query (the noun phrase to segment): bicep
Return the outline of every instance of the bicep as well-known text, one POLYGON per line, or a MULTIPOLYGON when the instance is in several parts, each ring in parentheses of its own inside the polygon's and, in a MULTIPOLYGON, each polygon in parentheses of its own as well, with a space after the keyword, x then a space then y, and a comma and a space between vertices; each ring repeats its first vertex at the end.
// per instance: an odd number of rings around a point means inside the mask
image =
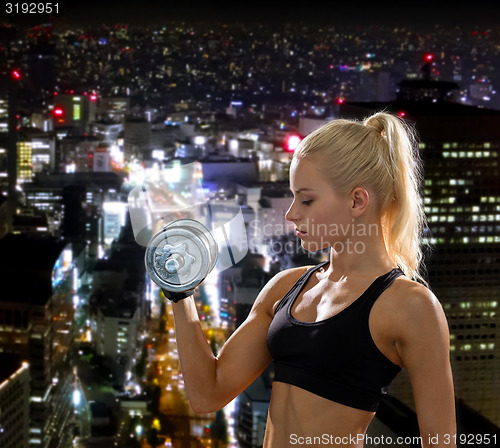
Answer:
POLYGON ((272 359, 267 346, 267 335, 273 313, 273 305, 282 297, 297 275, 293 272, 285 271, 272 278, 259 294, 247 318, 237 329, 225 343, 216 359, 216 378, 217 396, 221 397, 227 403, 244 390, 260 375, 269 364, 272 359))
POLYGON ((397 345, 399 354, 411 382, 421 434, 452 434, 456 431, 453 379, 451 370, 449 352, 449 333, 446 318, 442 308, 436 297, 428 289, 418 294, 408 297, 409 304, 400 321, 400 334, 397 345))

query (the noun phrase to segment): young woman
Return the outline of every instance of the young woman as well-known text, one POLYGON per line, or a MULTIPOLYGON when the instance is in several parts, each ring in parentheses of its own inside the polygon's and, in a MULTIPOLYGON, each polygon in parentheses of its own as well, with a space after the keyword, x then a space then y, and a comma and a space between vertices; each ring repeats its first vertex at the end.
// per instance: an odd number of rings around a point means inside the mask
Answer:
POLYGON ((387 113, 377 113, 362 121, 338 119, 328 123, 305 138, 295 152, 290 168, 290 187, 294 197, 285 218, 294 224, 303 248, 310 251, 330 248, 329 260, 316 266, 300 267, 284 271, 272 278, 259 294, 246 320, 225 343, 218 356, 214 357, 200 326, 193 297, 173 303, 177 343, 188 397, 195 412, 206 413, 221 409, 253 382, 274 358, 275 374, 263 447, 276 448, 319 444, 363 447, 363 438, 380 400, 394 377, 403 368, 407 370, 412 385, 423 446, 450 446, 456 431, 453 382, 449 359, 449 331, 442 307, 419 273, 422 254, 419 241, 425 221, 419 190, 422 175, 420 162, 411 129, 399 118, 387 113))

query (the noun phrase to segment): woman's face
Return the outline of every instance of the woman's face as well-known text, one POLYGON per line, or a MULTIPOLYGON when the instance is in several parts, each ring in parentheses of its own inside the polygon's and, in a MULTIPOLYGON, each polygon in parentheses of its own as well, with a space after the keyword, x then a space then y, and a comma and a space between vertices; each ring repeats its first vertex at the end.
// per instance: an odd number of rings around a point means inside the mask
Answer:
POLYGON ((293 201, 285 216, 287 220, 292 222, 295 226, 296 235, 301 239, 302 247, 307 250, 314 251, 333 246, 337 243, 344 243, 348 233, 349 225, 352 225, 352 217, 350 213, 350 200, 348 195, 341 195, 335 191, 332 185, 318 168, 319 163, 315 158, 307 157, 299 159, 293 158, 290 169, 290 188, 294 196, 293 201))

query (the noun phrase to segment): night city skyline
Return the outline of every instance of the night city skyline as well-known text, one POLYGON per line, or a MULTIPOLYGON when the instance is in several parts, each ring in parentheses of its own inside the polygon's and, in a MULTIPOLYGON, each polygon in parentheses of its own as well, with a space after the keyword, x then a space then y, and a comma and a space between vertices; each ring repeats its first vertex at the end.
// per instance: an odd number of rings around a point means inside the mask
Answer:
MULTIPOLYGON (((500 443, 500 214, 499 164, 500 160, 500 7, 497 2, 337 2, 326 5, 212 2, 110 2, 62 0, 58 15, 0 14, 0 332, 0 445, 9 448, 85 448, 90 447, 147 448, 151 446, 240 448, 261 447, 273 375, 272 365, 246 390, 221 412, 196 416, 187 402, 174 334, 172 307, 144 270, 144 247, 129 217, 130 192, 139 185, 160 193, 156 202, 167 208, 190 203, 201 183, 216 222, 227 223, 240 211, 247 229, 248 255, 229 269, 214 270, 197 289, 195 299, 204 332, 214 353, 244 320, 262 286, 280 270, 323 262, 326 253, 305 254, 284 215, 292 199, 287 178, 295 144, 326 121, 344 117, 360 119, 378 110, 390 111, 416 126, 425 169, 423 199, 429 227, 421 242, 432 248, 426 261, 427 278, 446 312, 450 331, 450 355, 454 371, 459 429, 463 434, 491 434, 500 443)), ((370 436, 419 434, 409 381, 403 374, 393 383, 370 428, 370 436)))
MULTIPOLYGON (((353 2, 334 2, 313 6, 307 4, 293 3, 246 2, 238 3, 226 1, 216 2, 189 1, 185 2, 162 2, 154 0, 148 0, 139 4, 125 3, 116 0, 106 2, 106 7, 102 8, 102 3, 96 0, 82 1, 63 0, 59 2, 59 13, 54 18, 71 24, 88 25, 123 22, 145 26, 151 25, 158 26, 170 21, 211 22, 215 24, 236 22, 245 23, 263 23, 276 26, 289 22, 326 26, 407 26, 424 31, 429 31, 435 26, 460 26, 497 27, 496 17, 500 9, 497 2, 488 0, 477 6, 465 1, 457 1, 452 3, 414 0, 408 1, 373 2, 368 0, 353 2)), ((40 19, 35 14, 7 14, 3 9, 0 14, 1 21, 5 23, 40 24, 40 19)))

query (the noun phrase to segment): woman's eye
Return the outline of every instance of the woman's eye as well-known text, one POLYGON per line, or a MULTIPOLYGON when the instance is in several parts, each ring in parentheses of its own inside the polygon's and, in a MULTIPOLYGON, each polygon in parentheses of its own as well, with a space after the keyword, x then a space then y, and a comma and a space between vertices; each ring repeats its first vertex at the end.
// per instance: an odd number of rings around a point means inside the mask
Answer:
POLYGON ((314 201, 310 200, 306 200, 308 201, 302 201, 301 203, 304 205, 308 206, 314 201))

